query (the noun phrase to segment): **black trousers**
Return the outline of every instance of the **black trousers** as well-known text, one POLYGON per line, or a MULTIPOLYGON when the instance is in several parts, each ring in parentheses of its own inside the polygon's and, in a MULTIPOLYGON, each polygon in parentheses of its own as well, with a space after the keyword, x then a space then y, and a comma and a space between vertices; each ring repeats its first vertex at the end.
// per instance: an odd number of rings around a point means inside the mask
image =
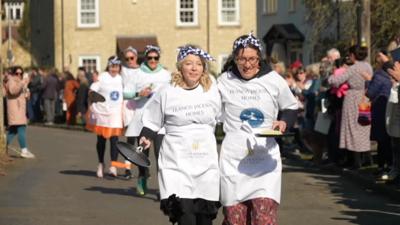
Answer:
POLYGON ((178 221, 178 225, 212 225, 212 220, 213 220, 209 215, 201 214, 188 213, 184 213, 180 218, 178 221))
MULTIPOLYGON (((159 153, 163 138, 164 138, 164 135, 160 134, 157 134, 155 139, 153 140, 154 148, 154 154, 155 154, 157 170, 158 170, 158 161, 159 153)), ((138 166, 138 168, 139 172, 138 177, 149 177, 149 168, 138 166)), ((136 142, 138 146, 139 144, 140 137, 136 138, 137 137, 127 137, 127 142, 130 144, 135 145, 135 141, 136 142)), ((146 156, 149 156, 149 149, 147 149, 143 151, 146 156)))
POLYGON ((212 225, 212 221, 216 218, 220 204, 221 203, 213 201, 209 201, 202 199, 195 199, 177 198, 174 194, 167 199, 163 199, 160 203, 160 209, 169 217, 169 221, 175 224, 176 222, 180 225, 212 225))
POLYGON ((383 139, 385 140, 381 140, 377 141, 378 147, 377 146, 378 160, 378 165, 380 168, 384 168, 385 164, 389 167, 392 165, 392 159, 393 155, 392 154, 391 139, 389 136, 386 138, 383 139))
POLYGON ((393 158, 393 169, 400 171, 400 138, 395 137, 391 137, 391 143, 393 158))
MULTIPOLYGON (((102 136, 98 135, 97 138, 97 142, 96 146, 98 157, 99 164, 100 163, 104 163, 104 157, 106 145, 106 141, 107 139, 102 136)), ((117 161, 118 159, 118 151, 116 145, 118 138, 117 136, 113 136, 109 138, 110 142, 110 153, 111 161, 117 161)))

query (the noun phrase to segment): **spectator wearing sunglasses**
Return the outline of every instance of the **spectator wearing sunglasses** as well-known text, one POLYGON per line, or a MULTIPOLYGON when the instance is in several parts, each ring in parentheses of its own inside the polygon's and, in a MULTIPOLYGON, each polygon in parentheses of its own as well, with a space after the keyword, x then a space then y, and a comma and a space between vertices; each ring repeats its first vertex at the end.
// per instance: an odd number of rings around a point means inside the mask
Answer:
POLYGON ((23 70, 21 66, 16 66, 11 69, 11 74, 7 77, 6 82, 4 86, 6 95, 7 103, 8 132, 7 133, 7 150, 9 145, 17 134, 18 136, 18 140, 21 150, 20 156, 24 158, 34 158, 35 156, 28 150, 26 142, 26 127, 27 123, 26 110, 26 101, 29 96, 27 93, 28 89, 26 87, 27 83, 23 81, 23 70))
MULTIPOLYGON (((160 59, 160 48, 156 46, 148 45, 145 51, 145 61, 141 64, 139 69, 135 75, 129 83, 130 87, 124 86, 124 98, 129 100, 129 105, 133 105, 135 108, 135 112, 129 124, 125 134, 127 138, 128 143, 133 144, 137 143, 140 132, 143 128, 142 117, 143 112, 154 95, 164 86, 170 83, 171 77, 170 72, 163 68, 159 61, 160 59)), ((139 174, 136 192, 140 195, 145 195, 147 187, 147 179, 149 175, 148 169, 144 167, 139 167, 139 174)), ((153 139, 156 158, 157 158, 164 132, 163 128, 158 134, 156 138, 153 139)), ((149 154, 149 150, 144 150, 145 154, 149 154)))

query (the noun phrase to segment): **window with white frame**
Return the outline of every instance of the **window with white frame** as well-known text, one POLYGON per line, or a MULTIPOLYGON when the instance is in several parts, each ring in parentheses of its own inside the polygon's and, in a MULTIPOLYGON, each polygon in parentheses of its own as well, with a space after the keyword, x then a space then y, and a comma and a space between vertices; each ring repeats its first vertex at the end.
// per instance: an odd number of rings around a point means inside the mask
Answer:
POLYGON ((289 0, 289 7, 288 11, 291 12, 295 12, 296 8, 296 0, 289 0))
POLYGON ((219 11, 218 9, 219 24, 222 25, 238 25, 239 23, 239 0, 219 0, 218 3, 219 11))
POLYGON ((5 18, 3 19, 8 19, 12 20, 19 21, 22 19, 24 4, 23 2, 8 2, 4 3, 5 18))
POLYGON ((278 5, 278 0, 267 0, 267 6, 266 13, 269 14, 273 14, 277 13, 278 5))
POLYGON ((91 27, 98 27, 99 25, 99 0, 77 0, 78 2, 78 27, 86 28, 86 27, 90 28, 91 27))
POLYGON ((222 70, 229 57, 229 54, 220 54, 218 57, 218 59, 219 71, 222 72, 222 70))
POLYGON ((98 56, 80 56, 79 59, 79 65, 80 67, 84 67, 87 72, 100 71, 100 57, 98 56))
POLYGON ((198 25, 198 0, 177 0, 177 25, 180 26, 194 26, 198 25))

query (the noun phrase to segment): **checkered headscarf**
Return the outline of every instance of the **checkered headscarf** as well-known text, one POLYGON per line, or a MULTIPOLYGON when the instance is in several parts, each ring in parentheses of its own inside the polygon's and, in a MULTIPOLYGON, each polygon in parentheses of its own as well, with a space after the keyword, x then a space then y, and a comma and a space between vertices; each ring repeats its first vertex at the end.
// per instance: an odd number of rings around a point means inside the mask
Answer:
POLYGON ((254 36, 252 32, 251 31, 247 37, 237 39, 234 43, 233 47, 233 51, 237 51, 235 50, 242 47, 244 48, 248 47, 250 44, 258 48, 261 53, 262 51, 262 47, 260 41, 254 36))
POLYGON ((145 50, 144 55, 146 55, 151 51, 156 51, 158 54, 159 56, 161 52, 161 50, 158 46, 148 45, 147 45, 145 50))
POLYGON ((188 45, 181 47, 178 48, 179 52, 177 57, 177 61, 180 61, 184 59, 187 55, 192 54, 200 57, 208 61, 214 61, 215 59, 209 54, 203 50, 199 48, 188 45))
POLYGON ((121 63, 121 62, 117 56, 116 56, 112 57, 112 58, 108 60, 108 64, 109 66, 114 65, 120 65, 121 63))

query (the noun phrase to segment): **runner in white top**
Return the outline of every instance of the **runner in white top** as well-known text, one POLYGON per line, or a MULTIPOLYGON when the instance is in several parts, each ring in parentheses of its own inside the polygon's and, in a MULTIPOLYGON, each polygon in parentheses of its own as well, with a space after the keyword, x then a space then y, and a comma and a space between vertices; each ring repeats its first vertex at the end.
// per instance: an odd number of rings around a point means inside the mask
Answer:
MULTIPOLYGON (((140 68, 135 75, 131 77, 124 89, 124 96, 126 99, 130 99, 131 104, 135 106, 135 113, 131 121, 128 126, 125 134, 128 138, 128 143, 134 145, 136 137, 138 137, 143 127, 142 120, 143 111, 151 101, 157 92, 164 86, 170 83, 171 77, 170 72, 164 69, 159 62, 160 56, 160 49, 155 46, 147 45, 145 53, 145 62, 141 64, 140 68)), ((139 166, 139 174, 136 191, 140 195, 145 195, 147 187, 147 179, 149 175, 149 171, 148 168, 142 167, 139 166)), ((163 132, 161 132, 154 140, 154 144, 156 159, 158 156, 159 149, 163 136, 163 132)), ((149 154, 148 150, 144 150, 145 154, 149 154)))
POLYGON ((262 59, 260 41, 250 34, 239 37, 234 43, 231 59, 225 66, 225 71, 218 79, 218 87, 222 98, 223 112, 223 123, 225 135, 221 148, 220 158, 221 180, 221 202, 224 207, 225 224, 234 224, 243 225, 250 224, 255 225, 276 224, 276 214, 278 205, 280 201, 281 183, 281 163, 279 147, 274 138, 265 138, 255 137, 254 133, 261 129, 279 130, 284 132, 287 125, 292 125, 296 117, 297 102, 284 79, 267 65, 262 59), (278 120, 278 111, 282 111, 282 119, 278 120))
POLYGON ((159 165, 158 179, 161 196, 161 208, 173 223, 177 221, 181 225, 209 225, 216 216, 219 205, 219 177, 218 156, 214 131, 217 117, 220 111, 220 96, 215 81, 208 73, 207 60, 212 60, 211 56, 202 50, 192 45, 187 45, 179 49, 177 71, 172 76, 172 84, 162 89, 145 110, 143 116, 143 125, 141 143, 145 143, 149 147, 150 139, 154 138, 154 134, 165 126, 166 133, 161 148, 158 161, 159 165))
MULTIPOLYGON (((92 103, 90 107, 90 117, 88 120, 87 128, 97 134, 97 142, 96 146, 97 150, 99 163, 97 173, 97 177, 103 177, 104 157, 106 140, 109 139, 111 148, 111 157, 112 163, 117 162, 118 152, 116 145, 118 138, 122 133, 123 126, 122 121, 122 80, 120 74, 121 66, 121 62, 115 55, 109 58, 106 72, 101 73, 98 81, 93 83, 90 87, 90 90, 96 92, 105 98, 105 102, 100 102, 92 103)), ((109 171, 110 175, 117 177, 117 170, 115 166, 111 165, 109 171)))
MULTIPOLYGON (((130 46, 124 50, 125 64, 122 68, 121 73, 124 91, 124 97, 131 100, 134 97, 128 95, 132 94, 136 94, 130 90, 136 90, 135 82, 137 72, 139 71, 139 66, 137 63, 138 54, 136 49, 130 46)), ((124 112, 124 125, 129 124, 135 112, 135 101, 123 101, 125 111, 124 112), (130 112, 126 111, 129 110, 130 112)), ((125 167, 126 167, 125 171, 124 178, 128 180, 132 178, 131 167, 131 163, 125 159, 125 167)), ((129 142, 135 143, 134 140, 129 142)))

